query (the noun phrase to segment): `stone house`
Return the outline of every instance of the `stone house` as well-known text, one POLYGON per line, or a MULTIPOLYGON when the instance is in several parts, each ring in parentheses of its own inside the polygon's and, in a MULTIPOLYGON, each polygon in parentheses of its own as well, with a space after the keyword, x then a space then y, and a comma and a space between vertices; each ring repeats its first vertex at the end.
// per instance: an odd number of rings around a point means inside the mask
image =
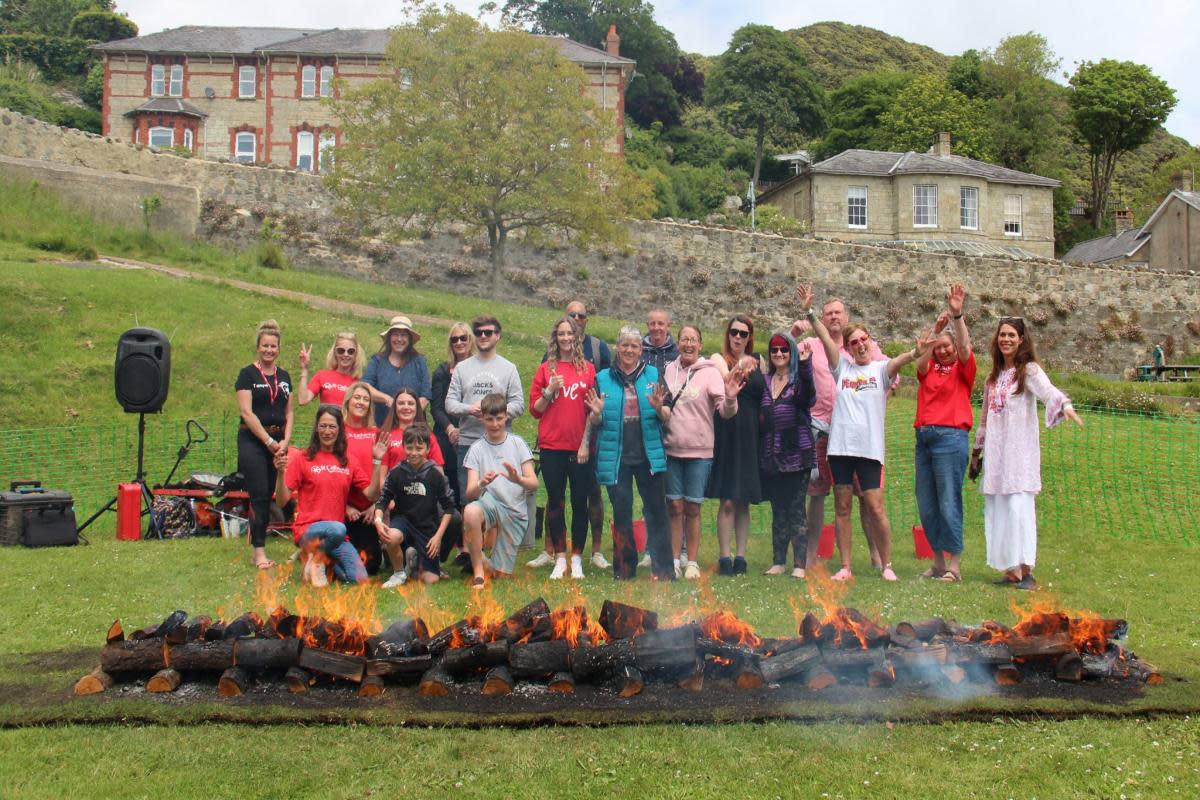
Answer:
MULTIPOLYGON (((340 78, 350 85, 384 76, 384 59, 389 30, 186 26, 138 37, 94 45, 104 62, 103 135, 162 148, 181 146, 202 157, 289 166, 319 172, 323 154, 340 140, 338 121, 323 100, 338 90, 333 81, 340 78)), ((620 38, 612 25, 604 49, 590 47, 560 36, 543 36, 568 59, 580 65, 589 79, 589 92, 600 107, 615 113, 617 125, 609 149, 623 154, 625 90, 636 63, 619 55, 620 38)))
POLYGON ((1193 191, 1192 176, 1187 173, 1177 173, 1172 177, 1173 188, 1141 227, 1133 227, 1133 213, 1119 210, 1114 216, 1115 230, 1113 234, 1077 244, 1061 259, 1067 263, 1141 266, 1145 268, 1177 272, 1200 270, 1200 193, 1193 191))
POLYGON ((780 208, 785 214, 805 223, 816 237, 875 243, 898 243, 932 251, 963 251, 973 255, 1004 255, 1021 258, 1054 256, 1053 194, 1060 181, 951 154, 950 134, 942 132, 928 153, 848 150, 815 164, 803 166, 799 174, 761 194, 756 202, 780 208))

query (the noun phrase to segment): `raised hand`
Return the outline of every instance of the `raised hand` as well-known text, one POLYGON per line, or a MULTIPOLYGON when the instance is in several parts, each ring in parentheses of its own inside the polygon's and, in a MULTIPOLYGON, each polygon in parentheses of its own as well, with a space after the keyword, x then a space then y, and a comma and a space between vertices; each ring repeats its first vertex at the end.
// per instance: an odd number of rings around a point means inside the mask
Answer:
POLYGON ((505 471, 505 475, 512 483, 520 483, 521 477, 515 466, 508 462, 503 462, 502 465, 505 471))
POLYGON ((809 285, 802 284, 798 285, 796 291, 798 301, 802 311, 807 312, 812 306, 814 298, 814 294, 811 282, 809 285))
POLYGON ((372 448, 372 454, 373 460, 382 461, 386 454, 388 449, 388 442, 381 437, 377 439, 372 448))
POLYGON ((812 325, 805 319, 793 321, 790 332, 794 339, 799 340, 812 330, 812 325))
POLYGON ((812 354, 813 341, 810 338, 797 343, 797 353, 799 361, 805 361, 811 358, 812 354))
POLYGON ((311 355, 312 345, 305 346, 302 342, 301 344, 299 354, 299 362, 301 369, 306 370, 309 368, 311 361, 311 355))
POLYGON ((949 288, 946 295, 947 307, 953 315, 957 316, 963 314, 963 307, 965 299, 965 289, 960 283, 954 283, 949 288))
POLYGON ((951 318, 950 312, 944 310, 938 317, 933 327, 933 333, 936 335, 942 332, 950 322, 951 318))
POLYGON ((936 333, 934 329, 922 332, 918 337, 916 343, 916 350, 918 359, 931 349, 936 338, 936 333))
POLYGON ((661 410, 666 398, 666 387, 660 383, 656 383, 650 391, 648 399, 651 406, 655 411, 661 410))
POLYGON ((585 398, 585 402, 590 413, 598 415, 602 414, 604 406, 604 397, 596 392, 594 388, 590 390, 585 398))
POLYGON ((746 373, 739 365, 729 372, 725 377, 724 381, 726 398, 733 398, 737 397, 746 384, 746 373))

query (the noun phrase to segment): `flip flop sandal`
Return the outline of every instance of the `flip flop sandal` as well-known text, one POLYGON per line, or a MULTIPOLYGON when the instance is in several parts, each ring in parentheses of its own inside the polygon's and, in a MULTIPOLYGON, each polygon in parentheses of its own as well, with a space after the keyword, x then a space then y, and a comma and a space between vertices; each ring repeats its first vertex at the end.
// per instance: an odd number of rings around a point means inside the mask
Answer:
POLYGON ((272 559, 266 559, 266 560, 258 562, 255 565, 257 569, 262 570, 266 570, 274 568, 278 565, 272 559))
POLYGON ((934 567, 930 567, 919 575, 919 578, 926 579, 940 579, 942 575, 934 567))
POLYGON ((952 571, 947 570, 938 580, 942 582, 953 583, 961 582, 961 575, 952 571))

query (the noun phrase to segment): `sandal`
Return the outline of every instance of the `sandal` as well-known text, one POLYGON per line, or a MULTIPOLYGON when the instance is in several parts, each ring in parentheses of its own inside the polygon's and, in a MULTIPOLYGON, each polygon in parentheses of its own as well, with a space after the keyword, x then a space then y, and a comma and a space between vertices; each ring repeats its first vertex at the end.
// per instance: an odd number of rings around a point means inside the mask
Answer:
POLYGON ((932 566, 919 575, 919 578, 926 579, 941 579, 943 573, 936 570, 936 568, 932 566))
POLYGON ((953 583, 961 582, 961 574, 948 570, 937 580, 942 582, 953 583))
POLYGON ((791 573, 791 577, 798 580, 804 580, 806 576, 804 568, 796 566, 798 567, 794 567, 791 573))
POLYGON ((993 585, 1002 586, 1013 586, 1019 583, 1021 579, 1018 577, 1014 576, 1010 573, 1006 572, 1002 577, 993 581, 993 585))
POLYGON ((842 567, 838 572, 831 576, 831 580, 841 582, 853 580, 853 575, 851 571, 848 567, 842 567))
POLYGON ((268 558, 262 561, 260 561, 254 564, 255 567, 260 570, 266 570, 274 568, 277 566, 276 562, 268 558))

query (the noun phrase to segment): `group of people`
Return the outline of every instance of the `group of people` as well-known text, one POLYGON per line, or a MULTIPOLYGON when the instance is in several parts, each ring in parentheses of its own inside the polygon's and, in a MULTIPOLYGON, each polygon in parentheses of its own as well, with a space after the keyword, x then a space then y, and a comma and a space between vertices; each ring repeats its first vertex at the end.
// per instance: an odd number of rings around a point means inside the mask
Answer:
POLYGON ((643 566, 658 580, 700 577, 701 507, 706 498, 717 499, 717 574, 745 574, 750 506, 766 501, 771 509, 771 563, 764 573, 804 579, 816 553, 826 497, 833 489, 839 566, 832 579, 851 581, 852 513, 855 496, 873 564, 885 581, 898 580, 891 562, 891 530, 883 499, 886 403, 904 366, 915 362, 917 381, 915 488, 920 519, 935 556, 922 578, 961 581, 964 477, 982 475, 987 563, 1002 573, 999 583, 1035 590, 1036 526, 1034 499, 1040 488, 1037 399, 1046 406, 1046 425, 1081 418, 1041 368, 1022 318, 1001 317, 990 343, 992 363, 973 447, 969 442, 976 364, 964 313, 966 290, 956 283, 946 292, 946 308, 908 351, 887 358, 864 325, 850 322, 844 301, 829 298, 817 310, 811 285, 795 291, 799 320, 769 335, 760 354, 751 317, 739 313, 727 321, 719 348, 706 356, 700 327, 683 323, 672 336, 670 314, 660 307, 649 312, 646 332, 622 326, 612 347, 587 333, 587 308, 575 300, 554 324, 526 396, 516 365, 498 353, 502 324, 491 314, 449 328, 446 359, 431 373, 410 318, 397 315, 380 335, 380 349, 367 361, 353 332, 338 333, 322 368, 310 377, 311 347, 300 345, 300 384, 278 365, 281 335, 274 320, 258 326, 256 361, 239 372, 236 388, 242 423, 238 438, 239 467, 251 499, 253 564, 274 567, 264 548, 272 496, 281 506, 297 498, 293 532, 309 581, 367 582, 387 558, 392 570, 386 589, 417 578, 430 585, 445 577, 451 557, 477 587, 514 572, 519 545, 527 541, 539 486, 545 485, 545 549, 528 566, 551 567, 550 578, 585 578, 584 554, 592 530, 591 565, 628 580, 643 566), (293 393, 300 404, 320 402, 307 448, 293 447, 293 393), (511 426, 527 407, 537 423, 536 455, 511 426), (602 552, 602 486, 612 509, 612 563, 602 552), (641 500, 645 554, 641 561, 633 512, 635 485, 641 500))

